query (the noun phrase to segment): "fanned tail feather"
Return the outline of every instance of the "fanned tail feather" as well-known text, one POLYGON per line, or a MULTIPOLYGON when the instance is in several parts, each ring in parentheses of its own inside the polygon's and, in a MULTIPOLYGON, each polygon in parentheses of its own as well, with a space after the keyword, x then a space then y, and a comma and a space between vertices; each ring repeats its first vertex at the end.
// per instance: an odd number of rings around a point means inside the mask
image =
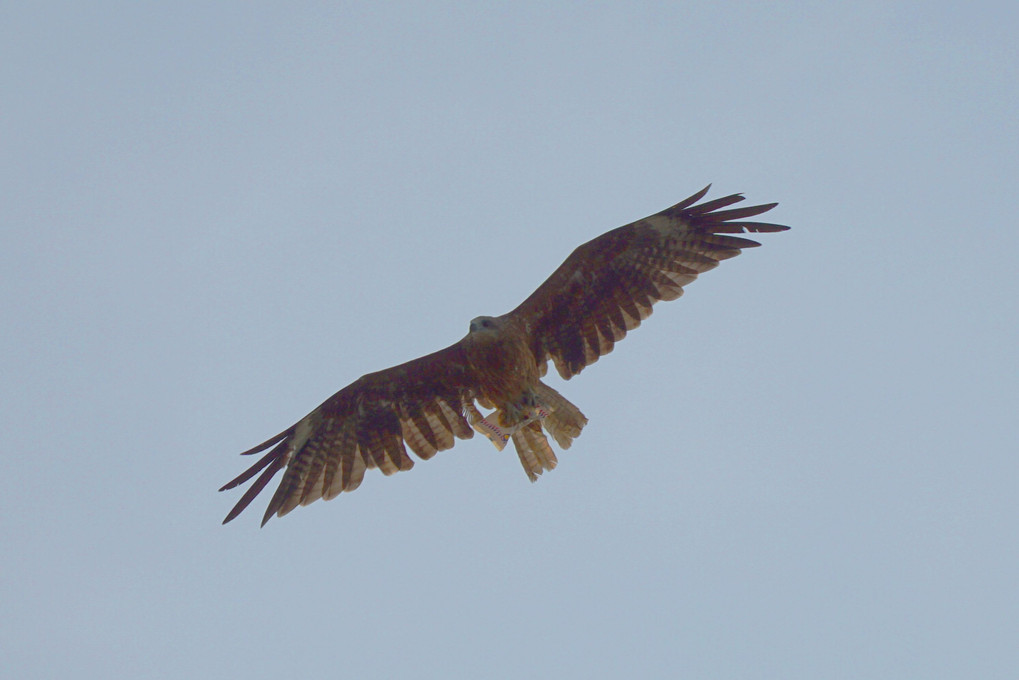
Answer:
POLYGON ((554 452, 550 446, 539 421, 529 423, 512 434, 512 438, 521 463, 530 480, 534 482, 546 470, 554 469, 558 463, 554 452))
POLYGON ((554 469, 557 464, 557 459, 543 430, 551 434, 561 448, 568 449, 588 421, 578 408, 550 386, 539 382, 533 393, 542 411, 547 412, 541 419, 530 422, 514 432, 511 437, 523 467, 532 483, 546 470, 554 469))
POLYGON ((578 408, 555 390, 540 381, 535 391, 539 400, 549 412, 548 416, 541 421, 542 425, 553 437, 561 448, 569 449, 572 444, 573 439, 580 435, 588 420, 578 408))

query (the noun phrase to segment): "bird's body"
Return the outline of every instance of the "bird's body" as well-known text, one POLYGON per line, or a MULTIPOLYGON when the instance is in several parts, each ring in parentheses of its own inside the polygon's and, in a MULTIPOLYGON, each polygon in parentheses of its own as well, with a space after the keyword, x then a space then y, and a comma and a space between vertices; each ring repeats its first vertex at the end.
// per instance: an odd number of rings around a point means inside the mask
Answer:
POLYGON ((380 372, 368 374, 336 393, 297 424, 244 454, 272 449, 255 464, 220 490, 232 488, 262 473, 223 521, 234 519, 280 469, 286 472, 263 517, 263 524, 274 514, 282 516, 298 505, 353 490, 361 483, 365 469, 378 467, 387 475, 413 466, 405 446, 424 460, 481 430, 494 441, 512 439, 526 473, 532 481, 558 463, 545 432, 567 449, 588 421, 578 408, 541 380, 550 359, 561 376, 567 380, 611 350, 617 342, 649 316, 655 301, 676 299, 699 274, 759 243, 728 234, 745 231, 774 232, 788 227, 742 220, 773 208, 775 204, 728 210, 718 210, 743 199, 739 194, 696 205, 708 188, 665 211, 609 232, 581 246, 521 305, 503 316, 474 318, 464 339, 440 351, 380 372), (484 417, 477 407, 496 410, 494 416, 484 417))
POLYGON ((472 322, 469 333, 462 341, 467 363, 478 382, 481 401, 490 403, 489 408, 506 409, 519 402, 533 389, 539 378, 539 371, 535 360, 528 348, 526 332, 509 318, 480 317, 472 322))

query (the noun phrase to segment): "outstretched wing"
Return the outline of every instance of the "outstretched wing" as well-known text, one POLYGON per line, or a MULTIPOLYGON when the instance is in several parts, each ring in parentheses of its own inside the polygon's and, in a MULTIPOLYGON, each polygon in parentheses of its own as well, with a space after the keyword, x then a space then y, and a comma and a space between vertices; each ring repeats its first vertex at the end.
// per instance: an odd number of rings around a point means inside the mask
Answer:
POLYGON ((224 524, 239 515, 279 471, 285 469, 281 482, 270 502, 262 521, 263 526, 274 514, 282 516, 298 506, 323 498, 327 500, 358 487, 367 468, 380 468, 385 475, 412 468, 413 462, 406 452, 405 442, 423 460, 454 446, 454 438, 469 439, 474 433, 463 415, 465 406, 474 398, 473 382, 461 345, 457 343, 445 349, 392 368, 366 375, 335 394, 293 426, 241 455, 255 454, 274 447, 249 469, 219 490, 231 489, 262 473, 224 519, 224 524))
POLYGON ((725 210, 721 210, 744 199, 739 193, 696 205, 710 186, 664 211, 606 233, 577 248, 535 292, 508 315, 529 332, 531 349, 543 375, 551 358, 562 378, 568 379, 613 349, 614 344, 651 314, 654 302, 679 298, 684 286, 725 259, 738 255, 742 248, 759 246, 757 242, 728 234, 746 232, 775 232, 789 229, 785 226, 744 220, 772 209, 777 203, 725 210))

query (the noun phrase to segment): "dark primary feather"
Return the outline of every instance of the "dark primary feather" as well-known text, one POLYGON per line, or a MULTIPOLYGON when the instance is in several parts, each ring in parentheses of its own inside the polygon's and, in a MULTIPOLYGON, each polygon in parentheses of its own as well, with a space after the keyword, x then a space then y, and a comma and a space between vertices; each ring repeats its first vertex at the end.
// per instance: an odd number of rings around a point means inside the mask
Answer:
POLYGON ((697 204, 711 186, 661 212, 606 233, 577 248, 539 288, 508 316, 526 324, 535 358, 543 370, 550 358, 563 378, 569 379, 612 349, 617 342, 649 316, 656 301, 676 299, 698 275, 715 267, 720 261, 738 255, 743 248, 759 246, 758 242, 728 234, 747 232, 774 232, 786 230, 787 226, 744 220, 772 209, 776 203, 725 210, 720 210, 745 199, 736 194, 697 204))

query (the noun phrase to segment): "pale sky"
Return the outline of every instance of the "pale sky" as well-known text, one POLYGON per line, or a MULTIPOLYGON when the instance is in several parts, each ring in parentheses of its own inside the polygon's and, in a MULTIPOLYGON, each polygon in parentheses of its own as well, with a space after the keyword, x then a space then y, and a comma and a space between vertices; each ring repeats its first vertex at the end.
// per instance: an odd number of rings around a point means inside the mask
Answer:
POLYGON ((0 514, 0 670, 2 678, 1019 678, 1019 437, 1016 183, 1019 178, 1019 12, 1014 3, 90 3, 20 2, 0 8, 0 312, 0 411, 6 436, 0 514), (219 523, 241 493, 216 493, 249 462, 235 455, 284 429, 358 376, 437 350, 464 336, 470 318, 514 308, 581 242, 673 204, 712 181, 712 197, 744 191, 749 203, 781 202, 767 218, 793 227, 700 278, 577 379, 549 381, 591 419, 557 468, 531 485, 510 448, 500 453, 479 436, 391 478, 370 471, 360 489, 258 526, 269 492, 228 527, 219 523))

